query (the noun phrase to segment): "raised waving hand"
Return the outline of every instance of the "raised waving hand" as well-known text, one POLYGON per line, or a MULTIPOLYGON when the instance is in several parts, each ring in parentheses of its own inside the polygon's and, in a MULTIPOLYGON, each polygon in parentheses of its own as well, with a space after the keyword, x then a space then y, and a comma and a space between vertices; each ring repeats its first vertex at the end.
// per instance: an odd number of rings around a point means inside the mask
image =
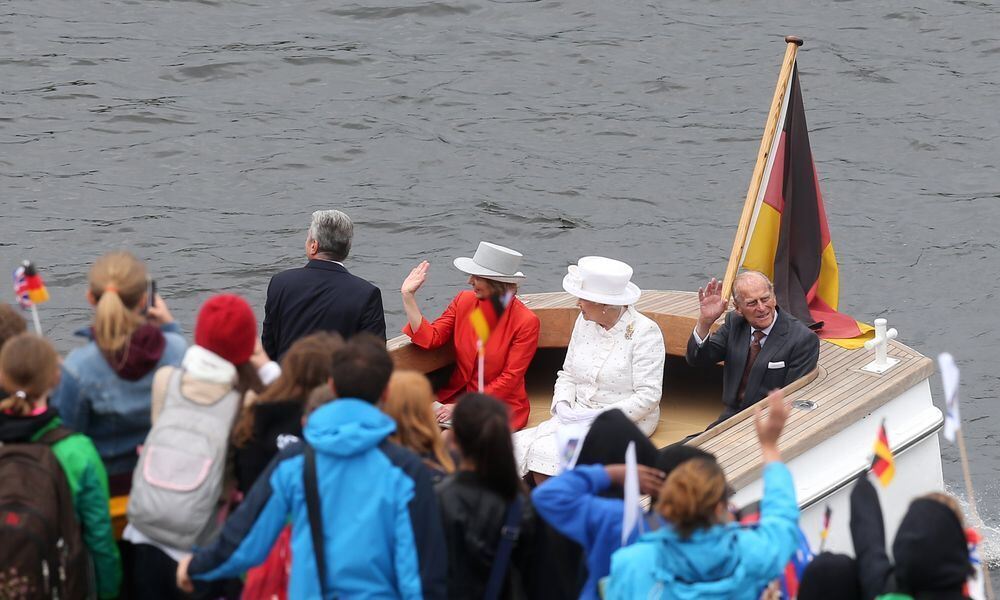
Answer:
POLYGON ((423 317, 415 298, 415 294, 426 281, 430 265, 428 261, 423 261, 415 267, 414 267, 404 280, 400 288, 404 310, 407 316, 408 321, 413 331, 417 331, 421 325, 423 317))
POLYGON ((700 311, 697 329, 698 335, 703 339, 707 338, 711 326, 718 318, 724 314, 728 307, 728 299, 722 298, 722 283, 713 277, 704 288, 699 288, 698 293, 700 311))
POLYGON ((428 261, 423 261, 412 269, 408 276, 404 280, 401 286, 401 291, 402 295, 415 294, 426 281, 430 265, 428 261))

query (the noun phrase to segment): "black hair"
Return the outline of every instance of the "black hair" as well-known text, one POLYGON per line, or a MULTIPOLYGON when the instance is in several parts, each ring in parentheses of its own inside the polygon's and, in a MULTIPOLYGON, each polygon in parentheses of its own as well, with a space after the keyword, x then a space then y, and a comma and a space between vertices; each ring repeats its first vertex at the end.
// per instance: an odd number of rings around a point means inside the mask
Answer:
POLYGON ((354 335, 341 347, 333 353, 330 375, 338 398, 356 398, 375 404, 380 400, 393 370, 393 363, 383 340, 370 333, 364 332, 354 335))
POLYGON ((458 399, 452 418, 454 436, 462 455, 473 463, 475 472, 486 487, 510 502, 514 499, 522 484, 516 468, 507 407, 500 401, 486 394, 468 393, 458 399))

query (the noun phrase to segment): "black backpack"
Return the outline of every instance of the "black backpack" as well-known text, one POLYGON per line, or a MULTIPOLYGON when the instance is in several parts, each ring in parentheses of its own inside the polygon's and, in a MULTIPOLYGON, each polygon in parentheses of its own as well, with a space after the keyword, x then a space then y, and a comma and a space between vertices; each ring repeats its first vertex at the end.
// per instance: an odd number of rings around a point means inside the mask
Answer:
POLYGON ((0 567, 0 598, 7 599, 49 598, 67 600, 93 597, 94 588, 89 559, 83 541, 66 476, 50 446, 71 435, 73 431, 58 426, 44 435, 35 443, 0 444, 0 567))

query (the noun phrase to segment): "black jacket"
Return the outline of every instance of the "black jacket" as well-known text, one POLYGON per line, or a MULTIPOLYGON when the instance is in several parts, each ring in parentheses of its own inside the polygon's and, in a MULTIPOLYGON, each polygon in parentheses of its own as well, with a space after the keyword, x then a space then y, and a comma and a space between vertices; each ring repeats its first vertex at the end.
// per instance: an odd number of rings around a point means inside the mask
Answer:
POLYGON ((777 313, 774 325, 752 367, 747 383, 742 404, 736 396, 748 356, 751 337, 751 327, 741 314, 734 310, 727 314, 723 325, 717 330, 699 347, 692 333, 687 346, 686 361, 693 366, 709 366, 724 360, 723 400, 724 408, 720 421, 754 404, 765 397, 772 389, 784 387, 812 371, 817 365, 819 353, 819 340, 816 335, 787 311, 782 310, 777 313))
POLYGON ((305 267, 283 271, 272 278, 268 286, 261 339, 264 349, 272 359, 279 360, 292 343, 303 336, 319 331, 335 331, 347 338, 360 331, 368 331, 384 339, 386 330, 381 294, 379 289, 367 281, 351 274, 340 264, 322 260, 310 260, 305 267))
POLYGON ((279 451, 302 438, 303 401, 278 401, 252 404, 249 409, 254 413, 253 437, 241 447, 235 450, 235 465, 238 491, 246 494, 279 451))
MULTIPOLYGON (((505 519, 508 503, 501 497, 481 484, 476 474, 468 471, 459 471, 445 479, 436 486, 448 552, 448 597, 452 599, 470 599, 483 597, 500 538, 500 531, 505 519)), ((524 495, 520 535, 514 546, 501 598, 512 600, 526 598, 532 582, 533 549, 536 532, 536 517, 528 496, 524 495)))
POLYGON ((898 528, 893 546, 895 566, 886 553, 885 531, 881 508, 876 490, 866 475, 861 475, 850 495, 851 514, 850 525, 863 599, 870 600, 883 593, 900 592, 910 594, 917 600, 964 600, 962 589, 971 567, 964 531, 956 515, 945 505, 933 500, 919 498, 913 501, 898 528))

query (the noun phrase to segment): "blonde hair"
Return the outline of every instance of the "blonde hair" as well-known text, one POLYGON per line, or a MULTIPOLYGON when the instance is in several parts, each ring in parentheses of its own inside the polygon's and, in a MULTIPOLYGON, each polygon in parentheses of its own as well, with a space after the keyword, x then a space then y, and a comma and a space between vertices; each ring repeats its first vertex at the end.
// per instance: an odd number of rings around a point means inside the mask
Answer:
POLYGON ((90 291, 96 302, 95 315, 93 326, 94 338, 99 348, 106 353, 115 353, 124 347, 135 330, 143 324, 143 319, 134 311, 147 289, 147 271, 143 262, 129 252, 119 251, 104 255, 95 262, 90 271, 89 278, 90 291))
POLYGON ((682 463, 671 472, 660 490, 657 509, 662 516, 667 519, 683 539, 688 539, 695 530, 709 527, 717 522, 717 510, 719 503, 726 500, 727 483, 723 471, 715 461, 703 458, 693 458, 682 463))
POLYGON ((397 428, 395 433, 390 439, 420 455, 431 456, 448 472, 454 471, 454 462, 445 449, 432 407, 435 396, 429 381, 423 374, 413 371, 404 370, 394 372, 390 378, 382 410, 396 422, 397 428))
POLYGON ((12 395, 0 401, 0 411, 21 416, 31 415, 35 402, 47 395, 58 383, 60 370, 59 357, 50 342, 32 333, 22 333, 9 339, 0 351, 0 372, 3 388, 12 395))

